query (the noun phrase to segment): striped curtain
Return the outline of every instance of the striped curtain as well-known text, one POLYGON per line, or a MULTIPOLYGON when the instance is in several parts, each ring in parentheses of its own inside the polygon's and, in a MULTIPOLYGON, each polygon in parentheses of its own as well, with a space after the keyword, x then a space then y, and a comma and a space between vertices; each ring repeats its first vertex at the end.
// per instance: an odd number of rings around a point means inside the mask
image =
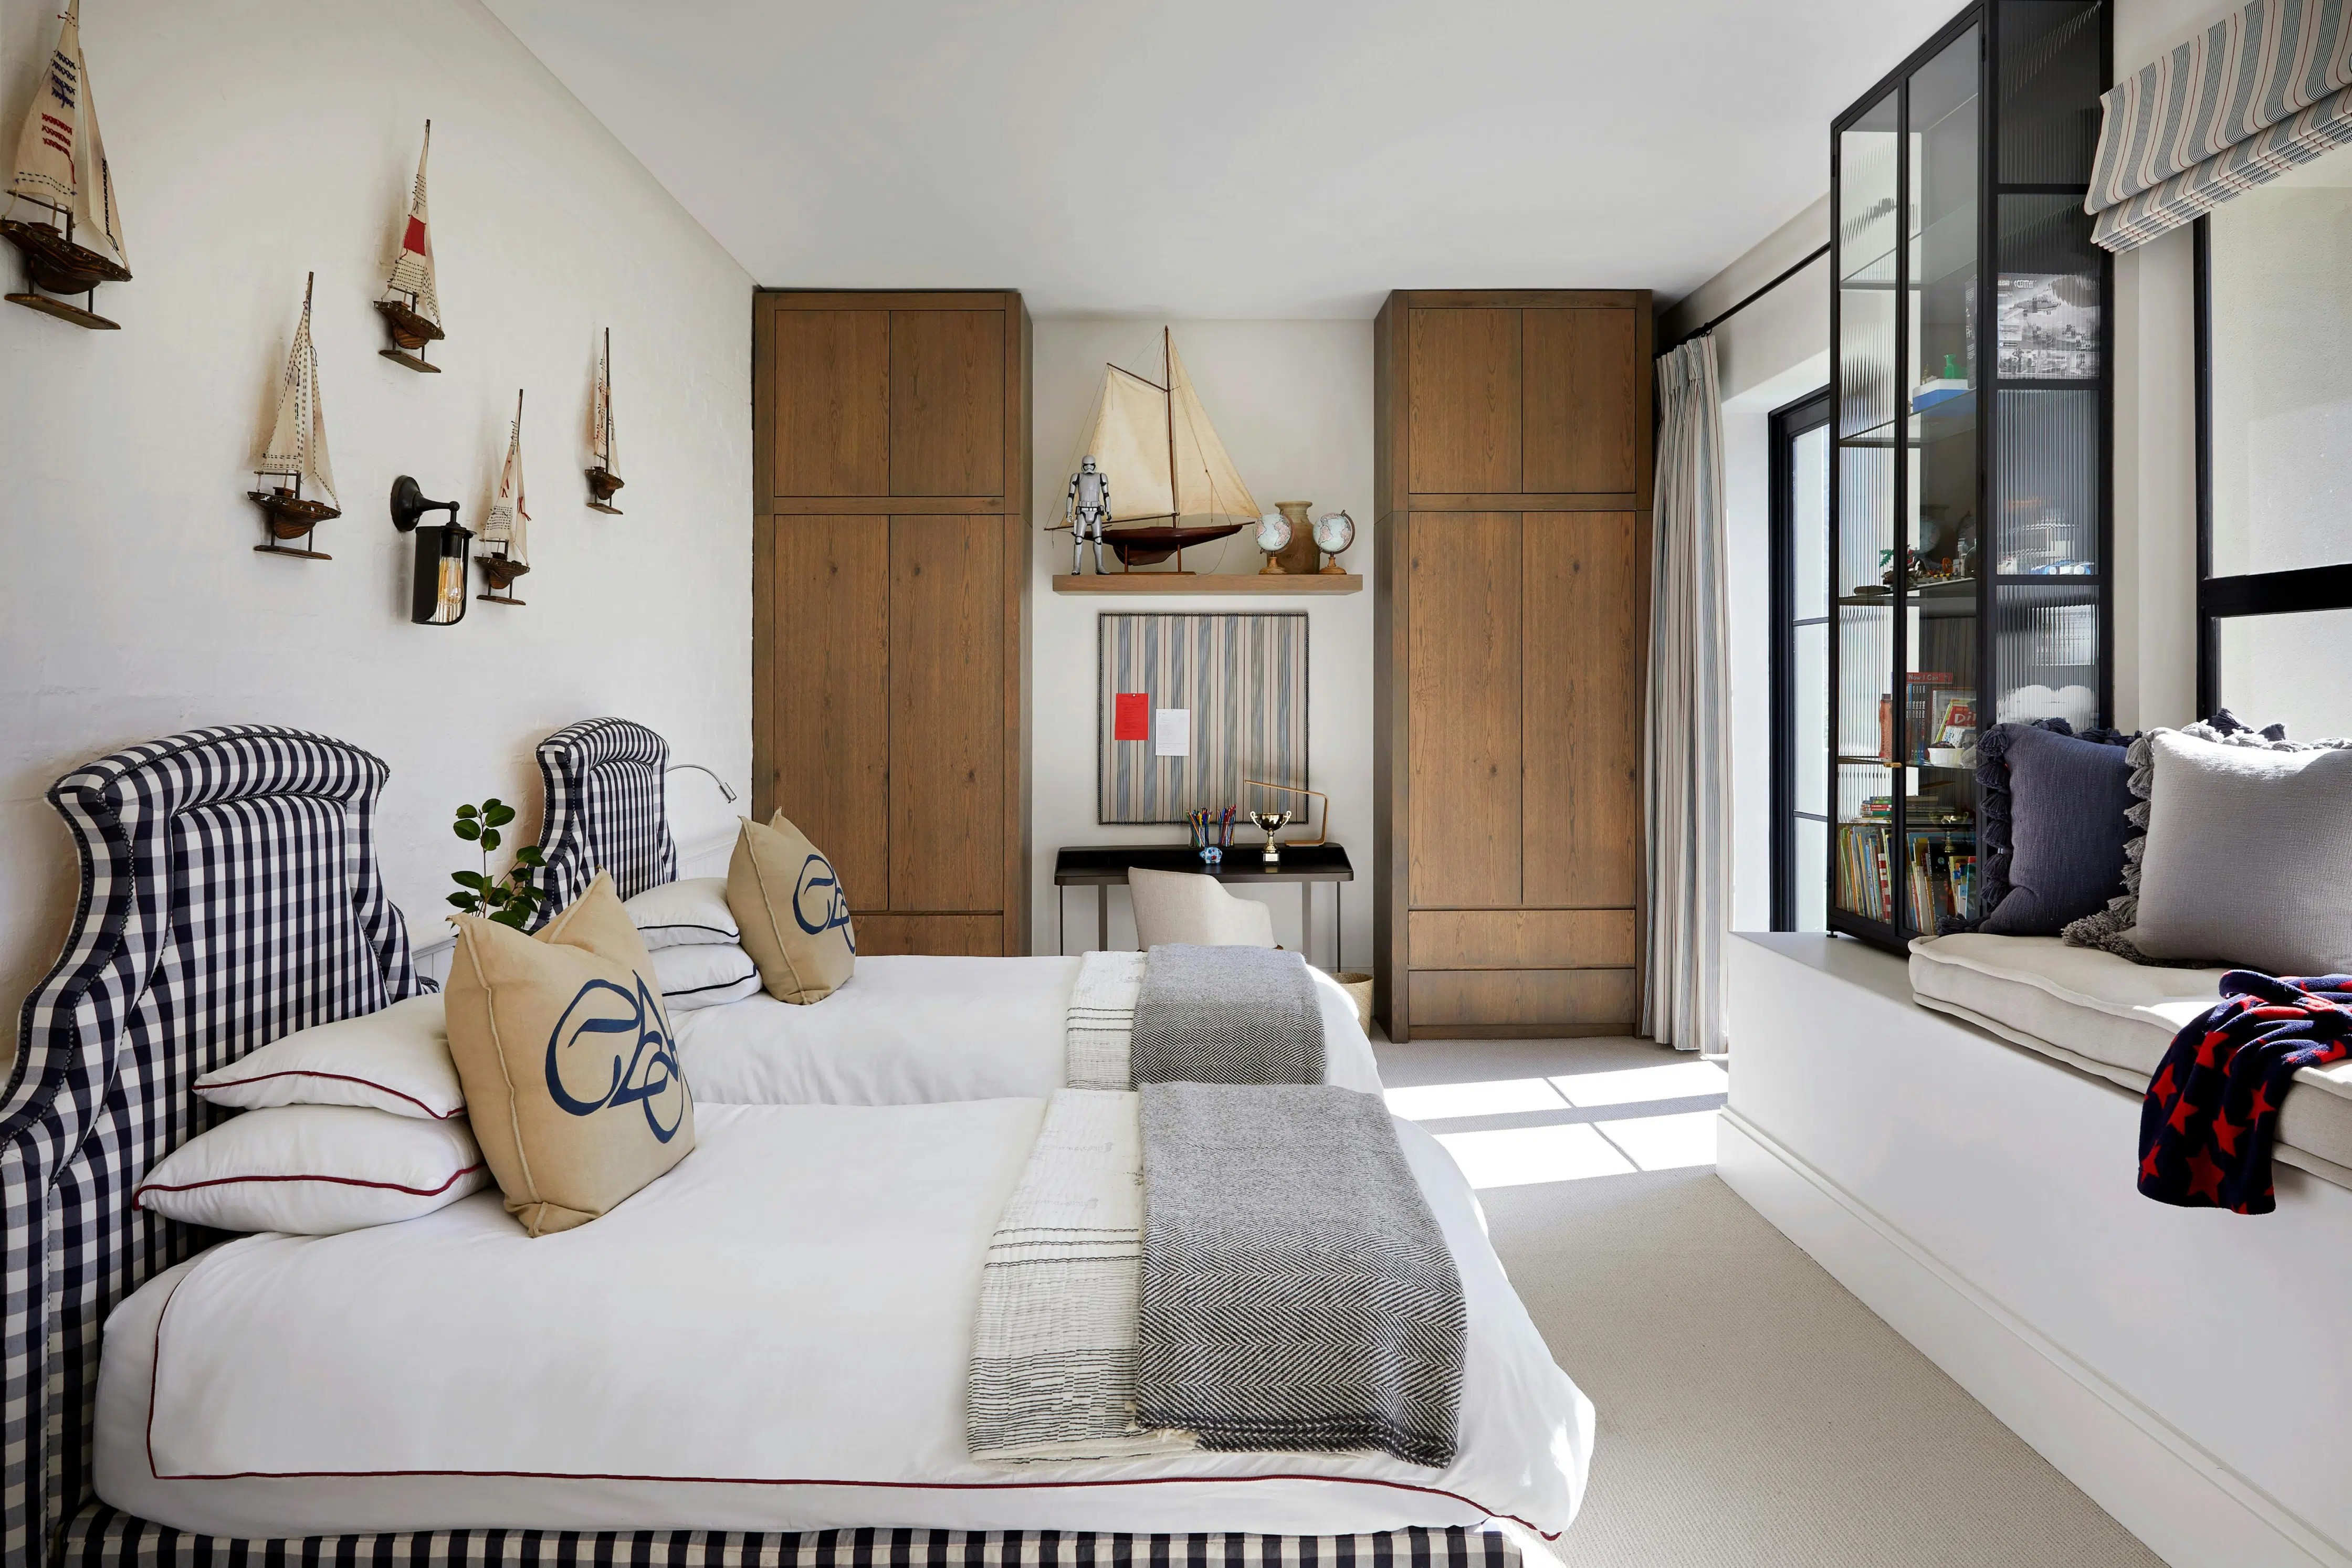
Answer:
POLYGON ((1704 335, 1674 350, 1656 361, 1660 408, 1653 545, 1653 597, 1645 720, 1645 873, 1649 917, 1641 1028, 1652 1040, 1681 1049, 1716 1052, 1725 1050, 1722 945, 1729 916, 1729 832, 1727 788, 1729 745, 1721 412, 1715 345, 1704 335))
POLYGON ((2086 209, 2096 216, 2093 240, 2112 252, 2132 249, 2352 140, 2352 0, 2252 0, 2102 96, 2103 123, 2086 209))

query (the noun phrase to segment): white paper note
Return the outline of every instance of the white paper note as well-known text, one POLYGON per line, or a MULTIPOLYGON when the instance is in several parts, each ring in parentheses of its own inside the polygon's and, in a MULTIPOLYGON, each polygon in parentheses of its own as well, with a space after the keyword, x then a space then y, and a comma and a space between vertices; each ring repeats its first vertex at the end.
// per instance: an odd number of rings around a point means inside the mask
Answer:
POLYGON ((1157 709, 1154 714, 1153 733, 1155 757, 1188 757, 1190 753, 1190 709, 1157 709))

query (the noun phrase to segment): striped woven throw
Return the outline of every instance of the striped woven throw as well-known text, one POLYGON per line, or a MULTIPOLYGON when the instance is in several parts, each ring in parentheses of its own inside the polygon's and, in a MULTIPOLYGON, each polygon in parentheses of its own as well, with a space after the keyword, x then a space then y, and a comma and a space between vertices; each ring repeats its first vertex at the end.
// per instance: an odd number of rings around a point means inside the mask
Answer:
POLYGON ((1035 1145, 992 1238, 984 1266, 969 1388, 967 1442, 975 1459, 1007 1463, 1143 1457, 1196 1448, 1189 1432, 1143 1430, 1133 1418, 1138 1294, 1141 1246, 1141 1143, 1136 1094, 1066 1089, 1053 1094, 1035 1145))
POLYGON ((1148 956, 1142 952, 1094 951, 1086 954, 1066 1013, 1066 1079, 1072 1088, 1126 1092, 1133 1087, 1130 1060, 1131 1035, 1148 956))

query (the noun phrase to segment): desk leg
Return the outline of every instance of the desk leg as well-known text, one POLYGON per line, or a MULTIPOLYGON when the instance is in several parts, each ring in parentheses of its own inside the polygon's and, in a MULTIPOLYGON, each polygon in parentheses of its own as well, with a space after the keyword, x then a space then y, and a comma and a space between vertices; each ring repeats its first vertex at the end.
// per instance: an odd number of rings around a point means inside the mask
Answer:
POLYGON ((1065 925, 1066 921, 1066 901, 1064 885, 1057 883, 1055 886, 1056 897, 1056 956, 1066 956, 1065 925))
POLYGON ((1098 945, 1098 950, 1108 950, 1108 883, 1097 883, 1098 945))
POLYGON ((1312 919, 1312 882, 1302 881, 1299 884, 1301 894, 1301 954, 1304 960, 1311 965, 1312 943, 1311 936, 1312 919))

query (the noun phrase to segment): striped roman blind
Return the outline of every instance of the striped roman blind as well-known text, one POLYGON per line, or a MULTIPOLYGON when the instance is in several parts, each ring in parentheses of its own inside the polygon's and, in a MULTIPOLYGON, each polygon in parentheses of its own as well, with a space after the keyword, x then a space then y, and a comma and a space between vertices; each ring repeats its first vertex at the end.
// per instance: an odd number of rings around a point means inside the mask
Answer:
POLYGON ((2131 249, 2352 140, 2352 0, 2252 0, 2103 95, 2103 124, 2086 209, 2096 216, 2093 240, 2112 252, 2131 249))

